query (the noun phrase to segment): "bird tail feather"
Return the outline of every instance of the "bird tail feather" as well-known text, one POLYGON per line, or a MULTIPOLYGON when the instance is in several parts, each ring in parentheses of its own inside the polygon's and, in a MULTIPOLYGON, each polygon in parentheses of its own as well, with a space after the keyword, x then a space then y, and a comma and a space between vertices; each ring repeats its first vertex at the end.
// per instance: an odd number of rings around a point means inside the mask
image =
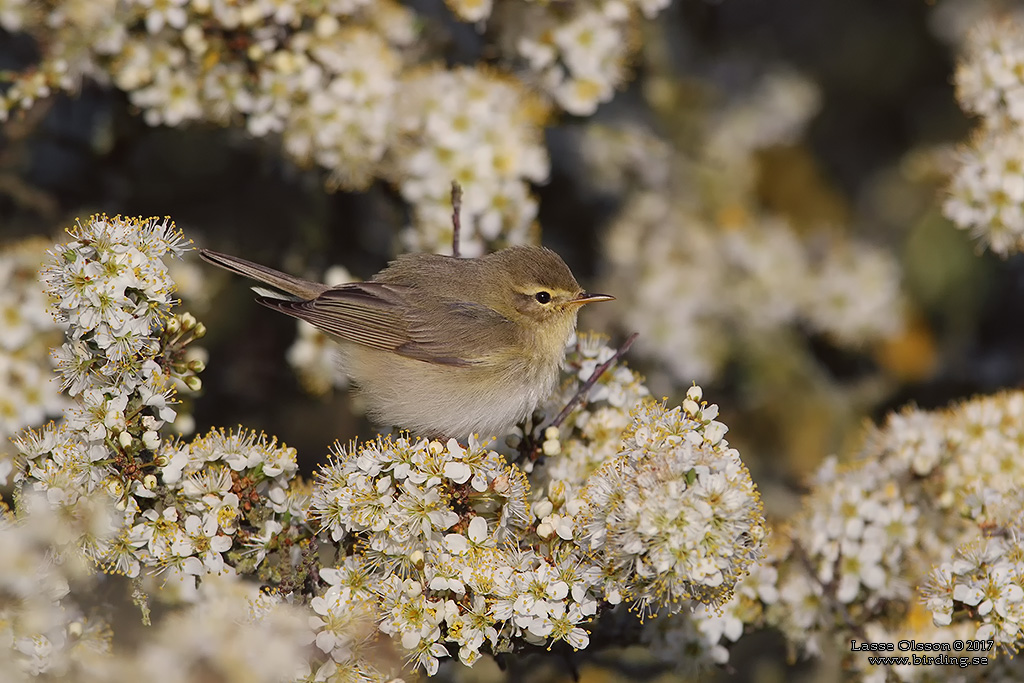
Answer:
POLYGON ((317 297, 330 287, 326 285, 302 279, 244 259, 207 249, 200 249, 200 256, 208 262, 232 272, 270 286, 279 291, 273 291, 258 287, 252 288, 261 296, 276 299, 289 300, 293 297, 302 300, 309 300, 317 297), (285 292, 292 297, 283 297, 279 292, 285 292))

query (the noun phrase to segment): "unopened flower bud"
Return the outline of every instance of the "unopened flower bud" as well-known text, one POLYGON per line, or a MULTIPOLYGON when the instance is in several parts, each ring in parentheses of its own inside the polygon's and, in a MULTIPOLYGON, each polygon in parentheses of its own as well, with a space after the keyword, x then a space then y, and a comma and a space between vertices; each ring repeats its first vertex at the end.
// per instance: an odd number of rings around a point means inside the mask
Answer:
POLYGON ((197 320, 192 314, 186 312, 180 315, 181 327, 183 330, 187 331, 195 327, 197 320))
POLYGON ((181 323, 177 317, 172 317, 167 320, 165 327, 166 332, 170 334, 175 334, 180 331, 181 327, 181 323))
POLYGON ((554 532, 554 527, 550 523, 545 521, 538 525, 537 529, 537 533, 541 538, 546 539, 550 538, 554 532))
POLYGON ((202 381, 199 377, 194 375, 191 375, 184 378, 184 382, 188 389, 194 392, 199 391, 202 387, 202 381))
POLYGON ((411 598, 415 598, 422 594, 422 586, 419 582, 412 579, 406 579, 403 584, 403 588, 407 596, 411 598))
POLYGON ((201 53, 206 50, 206 42, 204 37, 202 28, 197 24, 190 24, 183 30, 181 35, 183 43, 192 51, 201 53))
POLYGON ((187 366, 189 370, 195 373, 202 373, 205 369, 205 364, 202 360, 196 359, 189 362, 187 366))
POLYGON ((153 430, 150 430, 143 433, 142 438, 143 445, 150 450, 154 450, 159 446, 160 440, 159 433, 153 430))
POLYGON ((193 338, 198 339, 204 337, 207 331, 207 329, 202 322, 197 322, 193 330, 193 338))
POLYGON ((118 440, 122 448, 126 449, 130 447, 132 443, 132 438, 131 434, 127 431, 122 431, 119 436, 118 440))
POLYGON ((682 406, 683 411, 688 415, 692 417, 697 416, 700 412, 700 406, 693 400, 688 398, 683 401, 682 406))
POLYGON ((412 565, 417 569, 423 569, 425 562, 425 557, 423 551, 417 550, 410 554, 409 560, 412 565))
POLYGON ((247 26, 252 26, 258 23, 263 18, 263 8, 257 3, 245 3, 240 6, 239 15, 240 21, 247 26))
POLYGON ((340 26, 339 22, 333 15, 327 14, 321 14, 316 20, 314 26, 314 31, 318 38, 327 38, 333 35, 339 30, 340 26))
POLYGON ((558 440, 560 435, 560 431, 558 427, 554 426, 548 426, 544 432, 544 436, 546 440, 558 440))

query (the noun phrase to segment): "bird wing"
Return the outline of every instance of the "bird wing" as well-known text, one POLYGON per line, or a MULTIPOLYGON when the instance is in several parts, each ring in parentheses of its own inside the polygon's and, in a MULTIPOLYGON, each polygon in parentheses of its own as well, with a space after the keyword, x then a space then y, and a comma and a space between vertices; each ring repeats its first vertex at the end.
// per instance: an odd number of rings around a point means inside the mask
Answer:
POLYGON ((409 341, 397 348, 396 352, 405 356, 429 362, 465 366, 478 364, 486 361, 496 349, 512 343, 515 327, 510 320, 491 308, 477 303, 441 299, 428 306, 417 306, 407 317, 409 328, 409 341))
POLYGON ((492 309, 478 304, 448 300, 425 302, 420 292, 408 286, 370 281, 334 287, 307 301, 288 301, 266 297, 257 297, 259 303, 307 322, 324 332, 346 341, 431 363, 461 367, 474 365, 485 359, 486 355, 479 352, 479 348, 493 348, 486 343, 496 338, 507 338, 501 331, 507 326, 511 332, 511 321, 492 309))

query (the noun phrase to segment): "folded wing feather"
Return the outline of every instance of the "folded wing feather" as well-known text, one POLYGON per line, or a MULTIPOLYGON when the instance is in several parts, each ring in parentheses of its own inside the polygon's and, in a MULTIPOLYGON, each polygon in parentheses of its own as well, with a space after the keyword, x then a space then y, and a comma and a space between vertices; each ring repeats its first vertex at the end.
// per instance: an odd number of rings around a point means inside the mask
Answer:
POLYGON ((307 322, 328 334, 343 340, 430 363, 460 367, 483 363, 502 342, 511 344, 514 327, 510 321, 499 313, 483 305, 449 299, 425 299, 414 287, 371 281, 343 285, 329 289, 316 297, 305 301, 288 301, 267 297, 258 297, 259 303, 307 322))

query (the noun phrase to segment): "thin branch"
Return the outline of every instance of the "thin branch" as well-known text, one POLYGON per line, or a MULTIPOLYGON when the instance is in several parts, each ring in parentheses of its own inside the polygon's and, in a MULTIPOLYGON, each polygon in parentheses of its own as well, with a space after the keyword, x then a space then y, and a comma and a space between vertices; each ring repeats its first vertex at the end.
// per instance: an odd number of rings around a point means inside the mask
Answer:
POLYGON ((453 228, 452 245, 452 255, 457 258, 460 257, 461 206, 462 204, 462 189, 458 182, 453 180, 451 185, 452 221, 453 228))
MULTIPOLYGON (((807 573, 821 588, 826 602, 840 617, 851 632, 864 642, 872 642, 860 624, 856 623, 844 605, 838 601, 835 595, 836 581, 834 580, 827 584, 822 581, 809 555, 800 542, 793 538, 794 553, 807 573)), ((840 558, 836 557, 835 564, 839 563, 840 558)))
POLYGON ((573 396, 551 423, 537 427, 532 433, 525 434, 519 446, 517 460, 528 458, 536 461, 540 450, 539 445, 542 441, 543 431, 550 426, 559 427, 567 418, 572 411, 585 397, 589 391, 606 371, 616 363, 627 353, 640 333, 634 332, 629 336, 612 357, 597 367, 588 379, 577 390, 573 396))
POLYGON ((17 205, 34 211, 49 220, 55 219, 60 210, 59 203, 53 195, 38 187, 22 179, 22 168, 27 165, 29 139, 53 107, 56 100, 55 96, 36 101, 29 110, 20 110, 4 124, 4 134, 9 144, 0 149, 0 196, 9 196, 17 205))
POLYGON ((564 662, 572 679, 573 683, 579 683, 581 677, 579 667, 574 658, 573 653, 565 649, 561 653, 564 662))
POLYGON ((639 333, 635 332, 629 336, 618 350, 605 362, 597 367, 592 374, 577 391, 567 404, 551 423, 544 428, 552 426, 559 427, 569 415, 574 408, 579 404, 604 373, 624 356, 639 335, 639 333))

